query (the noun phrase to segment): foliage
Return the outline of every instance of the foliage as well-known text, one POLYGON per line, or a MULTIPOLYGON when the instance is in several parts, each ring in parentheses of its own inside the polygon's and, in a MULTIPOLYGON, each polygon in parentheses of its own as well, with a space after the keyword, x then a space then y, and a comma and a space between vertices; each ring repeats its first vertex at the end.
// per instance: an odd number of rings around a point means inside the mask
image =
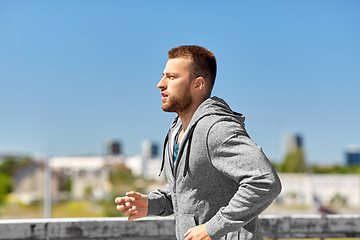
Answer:
POLYGON ((11 178, 6 174, 0 173, 0 206, 5 204, 5 199, 6 195, 12 191, 12 189, 11 178))
POLYGON ((6 174, 10 176, 18 169, 26 165, 31 162, 31 158, 29 157, 19 157, 7 156, 9 157, 4 157, 2 162, 0 165, 0 172, 6 174))
POLYGON ((311 167, 312 172, 315 173, 319 173, 336 174, 360 174, 360 166, 341 166, 337 165, 333 166, 321 166, 315 165, 311 167))
POLYGON ((120 164, 116 166, 113 166, 112 168, 109 176, 109 180, 113 187, 111 192, 115 194, 124 193, 132 190, 137 191, 142 190, 138 185, 137 183, 140 178, 133 175, 131 170, 127 168, 124 164, 120 164))
POLYGON ((276 171, 279 172, 281 171, 281 164, 277 163, 273 161, 271 161, 271 163, 276 171))
POLYGON ((17 163, 17 161, 13 158, 6 158, 8 159, 4 159, 4 160, 0 166, 0 172, 7 175, 12 175, 12 174, 15 170, 17 163))
POLYGON ((72 186, 72 179, 69 177, 68 177, 65 179, 64 186, 65 184, 64 188, 65 188, 64 190, 69 193, 71 192, 72 186))
POLYGON ((340 166, 341 165, 325 166, 317 165, 307 166, 304 157, 304 152, 300 149, 296 149, 287 155, 284 160, 281 164, 275 162, 271 162, 277 172, 286 172, 303 173, 307 171, 317 174, 360 174, 360 165, 340 166))
POLYGON ((144 190, 138 182, 142 182, 142 179, 133 175, 131 170, 127 168, 124 164, 120 164, 112 167, 109 179, 112 185, 112 192, 110 196, 106 199, 99 202, 104 207, 104 214, 108 217, 116 217, 123 216, 120 212, 116 210, 115 198, 120 196, 124 196, 128 191, 134 191, 143 192, 144 190))
MULTIPOLYGON (((103 213, 103 207, 93 201, 89 200, 84 200, 78 201, 75 200, 71 201, 67 201, 53 202, 52 211, 52 218, 64 218, 93 217, 106 217, 103 213)), ((16 219, 41 218, 43 217, 43 212, 42 210, 43 206, 43 202, 38 201, 29 205, 16 202, 8 203, 3 212, 2 217, 4 218, 11 219, 9 218, 16 219)))
POLYGON ((85 194, 86 198, 90 199, 93 193, 93 188, 91 186, 87 186, 85 189, 85 194))
POLYGON ((5 198, 7 194, 11 192, 13 187, 12 184, 11 178, 13 174, 14 174, 16 170, 26 165, 30 162, 31 162, 31 158, 29 157, 21 157, 8 156, 4 157, 2 162, 0 165, 0 205, 4 205, 5 203, 5 198))
POLYGON ((52 216, 53 218, 86 217, 104 217, 103 211, 103 207, 91 200, 86 200, 76 201, 75 200, 71 201, 59 202, 58 204, 54 204, 52 211, 52 216))
POLYGON ((288 153, 282 165, 281 166, 281 172, 287 172, 300 173, 304 173, 306 170, 306 165, 305 161, 304 152, 299 148, 298 148, 288 153))

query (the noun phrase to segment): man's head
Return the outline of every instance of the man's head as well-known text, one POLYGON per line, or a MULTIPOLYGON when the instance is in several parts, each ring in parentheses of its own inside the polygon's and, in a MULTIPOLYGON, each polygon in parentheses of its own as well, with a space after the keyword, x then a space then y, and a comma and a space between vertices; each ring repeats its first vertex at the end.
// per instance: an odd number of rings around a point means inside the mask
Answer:
POLYGON ((168 51, 169 59, 163 72, 163 77, 158 84, 157 87, 161 89, 162 99, 162 109, 167 112, 176 112, 182 116, 188 113, 192 113, 203 101, 210 97, 216 74, 216 60, 214 54, 210 51, 202 47, 196 46, 179 46, 168 51))
POLYGON ((170 59, 181 58, 185 58, 191 60, 191 65, 189 71, 190 71, 190 75, 192 79, 199 77, 203 77, 206 82, 207 90, 210 94, 214 85, 217 71, 217 67, 215 55, 209 50, 203 47, 195 45, 185 45, 177 47, 171 49, 168 53, 168 58, 170 59))

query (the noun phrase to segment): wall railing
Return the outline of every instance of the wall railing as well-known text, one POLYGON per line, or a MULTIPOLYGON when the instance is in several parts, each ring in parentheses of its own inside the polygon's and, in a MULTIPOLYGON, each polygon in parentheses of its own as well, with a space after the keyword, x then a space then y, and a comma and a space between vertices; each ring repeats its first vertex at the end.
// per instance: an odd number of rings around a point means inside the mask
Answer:
MULTIPOLYGON (((171 240, 175 239, 174 230, 174 219, 171 217, 148 217, 130 222, 125 218, 65 218, 4 220, 0 220, 0 239, 15 240, 29 239, 36 240, 34 239, 69 240, 87 239, 110 240, 120 239, 129 240, 171 240)), ((292 238, 356 238, 360 237, 360 215, 261 215, 260 219, 264 234, 266 239, 292 238)))

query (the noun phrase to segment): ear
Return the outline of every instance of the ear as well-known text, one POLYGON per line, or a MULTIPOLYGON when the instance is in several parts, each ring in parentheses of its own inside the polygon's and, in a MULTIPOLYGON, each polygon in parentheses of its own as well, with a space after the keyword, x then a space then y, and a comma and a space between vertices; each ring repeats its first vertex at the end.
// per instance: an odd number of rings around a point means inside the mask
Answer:
POLYGON ((197 90, 201 90, 205 88, 205 81, 203 77, 199 77, 197 78, 196 79, 195 83, 195 87, 197 90))

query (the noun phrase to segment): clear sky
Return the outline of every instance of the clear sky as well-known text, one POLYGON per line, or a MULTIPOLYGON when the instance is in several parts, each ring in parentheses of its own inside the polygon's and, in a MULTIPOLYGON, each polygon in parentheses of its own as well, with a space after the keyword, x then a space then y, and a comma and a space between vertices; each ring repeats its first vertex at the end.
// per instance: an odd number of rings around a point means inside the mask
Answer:
POLYGON ((349 144, 360 144, 360 1, 341 0, 335 1, 279 1, 154 1, 118 1, 106 0, 42 1, 0 0, 0 153, 18 152, 23 154, 52 156, 103 153, 105 141, 110 138, 122 141, 124 154, 130 156, 140 152, 141 141, 148 139, 161 145, 175 114, 162 112, 160 91, 156 86, 162 75, 167 59, 167 51, 176 46, 186 44, 201 45, 213 51, 218 60, 218 74, 213 94, 226 100, 234 111, 243 113, 246 117, 246 128, 252 138, 272 160, 282 161, 282 140, 285 133, 299 133, 303 137, 307 160, 312 163, 344 163, 344 151, 349 144))

